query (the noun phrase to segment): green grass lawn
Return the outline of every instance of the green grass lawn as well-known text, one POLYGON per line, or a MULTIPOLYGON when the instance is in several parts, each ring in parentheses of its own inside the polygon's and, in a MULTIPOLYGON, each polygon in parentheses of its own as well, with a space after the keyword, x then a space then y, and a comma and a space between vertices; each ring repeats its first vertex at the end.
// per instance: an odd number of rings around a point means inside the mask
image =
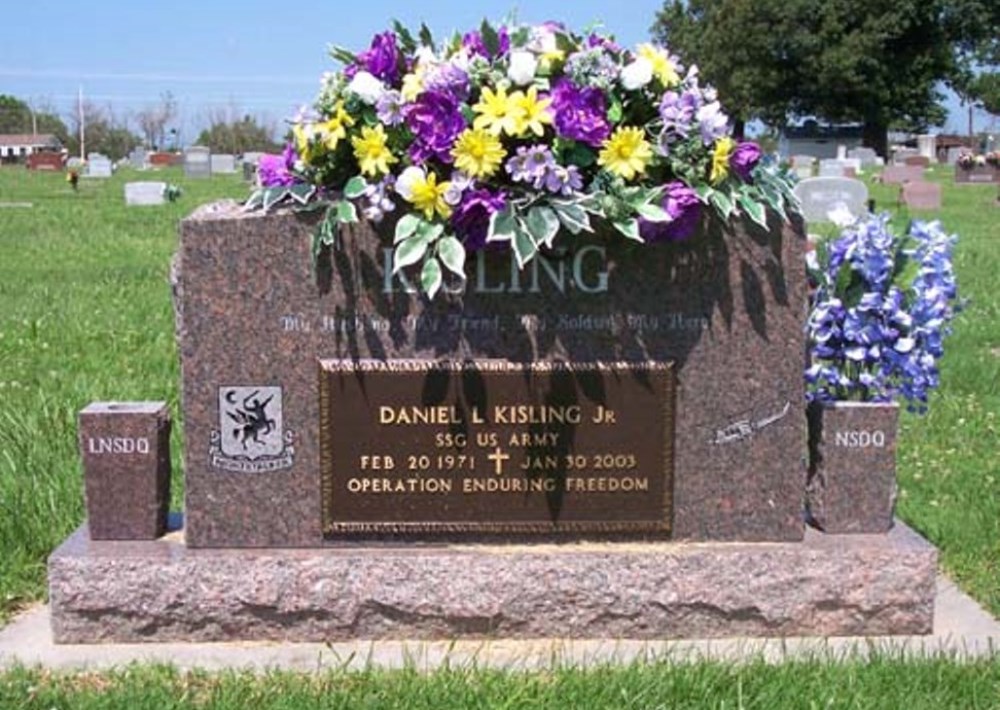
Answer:
MULTIPOLYGON (((201 203, 222 197, 244 197, 246 188, 236 175, 189 182, 176 168, 159 173, 121 173, 108 180, 82 180, 78 194, 58 175, 3 167, 0 176, 0 625, 21 606, 45 598, 45 556, 83 520, 81 471, 76 450, 76 413, 91 400, 166 399, 178 421, 178 371, 168 277, 178 220, 201 203), (123 182, 139 179, 167 180, 184 187, 180 201, 161 207, 125 208, 123 182), (33 203, 31 208, 1 206, 17 202, 33 203)), ((1000 707, 1000 671, 994 663, 907 662, 889 659, 881 663, 810 663, 747 671, 706 663, 664 673, 663 666, 535 676, 513 680, 506 674, 368 674, 296 681, 282 675, 263 678, 180 676, 161 669, 144 669, 121 675, 64 677, 21 671, 0 675, 0 707, 102 707, 102 692, 122 706, 179 707, 165 700, 179 693, 194 703, 200 698, 218 707, 299 707, 294 699, 320 698, 326 707, 429 707, 439 695, 444 706, 549 707, 701 707, 708 706, 742 707, 901 707, 1000 707)), ((1000 220, 996 186, 952 186, 950 172, 942 167, 932 175, 945 186, 943 224, 961 237, 956 253, 960 289, 969 302, 946 346, 941 385, 926 416, 904 415, 899 449, 900 515, 940 547, 944 569, 993 613, 1000 615, 1000 327, 1000 220)), ((897 212, 895 188, 871 185, 879 208, 897 212)), ((174 426, 174 472, 180 472, 180 426, 174 426)), ((173 509, 180 509, 181 479, 175 476, 173 509)))

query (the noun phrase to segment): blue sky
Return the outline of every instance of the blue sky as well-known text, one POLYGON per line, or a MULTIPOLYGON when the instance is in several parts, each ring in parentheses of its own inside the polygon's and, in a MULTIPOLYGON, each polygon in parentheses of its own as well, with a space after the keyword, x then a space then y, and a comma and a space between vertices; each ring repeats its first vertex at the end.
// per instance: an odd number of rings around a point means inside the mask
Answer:
MULTIPOLYGON (((577 29, 599 20, 626 45, 645 40, 661 0, 536 0, 518 5, 503 1, 433 0, 425 3, 372 0, 331 3, 241 1, 232 3, 180 0, 167 3, 109 0, 76 3, 35 0, 6 7, 4 39, 0 43, 0 93, 12 94, 37 105, 50 105, 65 113, 73 106, 80 86, 86 97, 123 115, 157 103, 162 92, 169 91, 177 98, 184 120, 181 127, 184 140, 213 113, 226 112, 237 115, 248 112, 280 120, 314 97, 321 72, 338 68, 325 52, 330 43, 360 50, 395 17, 411 28, 423 21, 439 36, 477 26, 483 18, 498 19, 515 9, 523 22, 558 19, 577 29)), ((966 114, 953 111, 948 128, 965 131, 966 114)), ((987 115, 979 114, 976 126, 989 127, 987 115)))

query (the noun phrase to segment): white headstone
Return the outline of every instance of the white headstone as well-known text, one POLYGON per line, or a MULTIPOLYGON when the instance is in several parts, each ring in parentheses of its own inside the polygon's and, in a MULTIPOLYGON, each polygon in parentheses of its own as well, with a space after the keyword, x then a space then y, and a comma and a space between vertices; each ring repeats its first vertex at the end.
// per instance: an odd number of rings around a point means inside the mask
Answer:
POLYGON ((236 167, 235 156, 231 154, 212 154, 210 158, 210 167, 212 174, 232 174, 236 172, 236 167))
POLYGON ((950 165, 956 165, 958 158, 962 153, 968 150, 962 146, 954 146, 947 149, 947 163, 950 165))
POLYGON ((125 185, 125 197, 126 205, 130 206, 145 205, 161 205, 165 203, 164 192, 166 188, 166 183, 150 181, 151 182, 130 182, 125 185))
POLYGON ((829 159, 821 160, 819 164, 819 176, 824 177, 850 177, 849 171, 853 171, 854 175, 861 171, 861 161, 856 158, 845 158, 843 159, 829 159))
POLYGON ((146 150, 141 147, 136 147, 130 154, 128 160, 132 168, 139 170, 144 170, 148 168, 148 155, 146 150))
POLYGON ((66 165, 67 169, 79 169, 83 167, 85 162, 78 157, 72 157, 67 159, 66 165))
POLYGON ((847 145, 837 145, 837 160, 842 160, 848 157, 847 154, 847 145))
POLYGON ((207 178, 211 175, 210 152, 209 148, 202 146, 190 146, 184 152, 184 172, 186 177, 193 178, 207 178))
POLYGON ((850 159, 855 159, 859 160, 862 168, 872 167, 878 165, 878 155, 874 149, 866 147, 858 147, 848 151, 847 157, 850 159))
POLYGON ((109 178, 112 176, 113 168, 111 160, 107 157, 99 154, 89 154, 88 159, 86 173, 86 177, 95 178, 109 178))
POLYGON ((242 161, 244 164, 249 163, 255 166, 259 165, 260 158, 266 153, 254 151, 252 152, 245 152, 242 156, 242 161))
POLYGON ((817 177, 803 180, 796 184, 794 191, 801 204, 803 215, 807 222, 830 222, 841 216, 860 217, 867 212, 868 190, 864 183, 858 180, 840 177, 817 177))
POLYGON ((918 154, 928 158, 931 163, 937 163, 937 158, 936 149, 937 143, 935 135, 922 135, 917 137, 918 149, 918 154))
POLYGON ((800 179, 806 179, 812 177, 813 173, 813 167, 816 161, 815 157, 808 155, 795 155, 790 158, 793 173, 800 179))

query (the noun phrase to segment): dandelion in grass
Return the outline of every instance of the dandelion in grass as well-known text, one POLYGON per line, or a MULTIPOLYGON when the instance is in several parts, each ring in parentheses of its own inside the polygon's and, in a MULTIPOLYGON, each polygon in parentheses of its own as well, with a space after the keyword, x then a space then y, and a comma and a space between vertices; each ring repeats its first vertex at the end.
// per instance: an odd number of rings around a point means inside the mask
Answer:
POLYGON ((474 178, 481 178, 493 176, 500 166, 506 153, 498 137, 482 129, 468 129, 460 134, 451 153, 455 160, 455 167, 474 178))
POLYGON ((631 127, 621 127, 608 139, 604 142, 597 163, 613 174, 629 181, 645 173, 646 168, 653 156, 653 152, 650 142, 646 141, 644 132, 641 128, 631 127))
POLYGON ((351 139, 355 157, 358 161, 362 174, 374 176, 390 173, 390 165, 395 163, 399 160, 392 154, 387 145, 387 137, 381 125, 377 125, 373 128, 364 126, 360 136, 356 136, 351 139))

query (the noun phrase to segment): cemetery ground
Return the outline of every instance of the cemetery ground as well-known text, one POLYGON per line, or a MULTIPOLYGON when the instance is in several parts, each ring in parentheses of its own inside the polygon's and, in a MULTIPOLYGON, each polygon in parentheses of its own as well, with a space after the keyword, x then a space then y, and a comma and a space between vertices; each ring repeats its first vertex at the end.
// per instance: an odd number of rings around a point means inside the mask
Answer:
MULTIPOLYGON (((76 449, 76 415, 89 401, 167 399, 173 415, 173 510, 181 509, 182 494, 178 392, 179 377, 168 276, 178 220, 202 203, 223 197, 243 198, 248 188, 235 174, 188 181, 178 167, 148 174, 123 169, 107 180, 82 180, 76 193, 62 175, 0 168, 0 580, 0 627, 21 609, 45 601, 45 558, 83 519, 81 471, 76 449), (152 179, 180 185, 184 192, 178 202, 152 207, 125 207, 124 182, 152 179)), ((467 669, 447 669, 428 675, 414 671, 341 673, 310 677, 276 673, 263 676, 186 674, 158 667, 142 667, 116 673, 65 676, 18 668, 0 674, 0 706, 30 707, 180 706, 180 697, 189 705, 295 707, 318 701, 328 707, 384 706, 429 707, 509 706, 552 707, 743 706, 747 707, 896 706, 974 707, 1000 704, 1000 665, 994 660, 959 662, 948 657, 914 660, 888 654, 870 659, 800 660, 773 667, 754 660, 737 667, 714 662, 675 666, 659 663, 584 671, 566 668, 535 675, 467 669)), ((969 303, 946 344, 941 389, 933 394, 929 414, 902 416, 899 451, 899 515, 940 549, 943 570, 994 615, 1000 615, 1000 254, 1000 215, 995 185, 952 185, 952 168, 940 166, 929 174, 944 186, 943 209, 937 214, 913 213, 916 218, 940 217, 947 231, 961 235, 955 258, 960 288, 969 303)), ((893 212, 900 227, 911 217, 896 205, 897 188, 868 183, 878 209, 893 212)))

